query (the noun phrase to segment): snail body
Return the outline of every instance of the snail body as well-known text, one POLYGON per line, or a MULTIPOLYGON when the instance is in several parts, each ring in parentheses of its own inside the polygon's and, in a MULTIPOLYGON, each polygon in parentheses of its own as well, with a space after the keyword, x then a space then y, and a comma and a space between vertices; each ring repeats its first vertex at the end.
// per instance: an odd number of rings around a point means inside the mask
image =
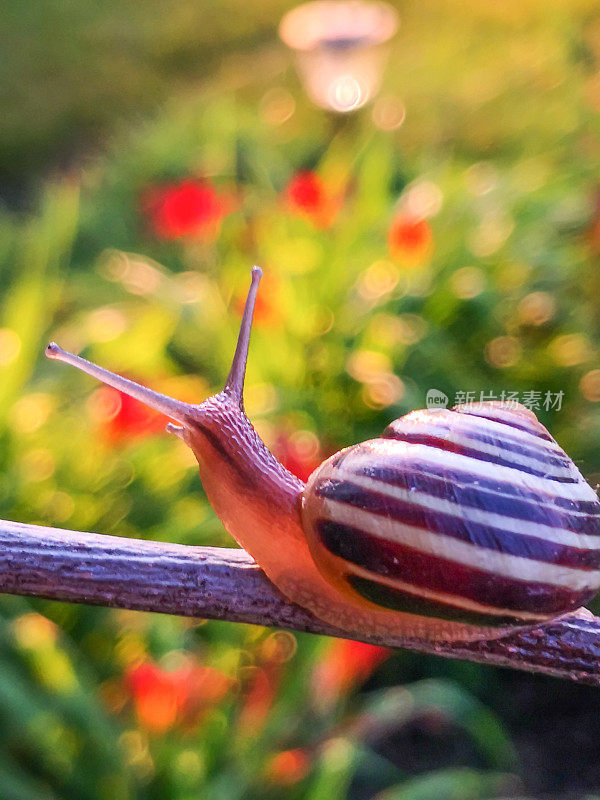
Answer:
POLYGON ((224 389, 197 406, 180 402, 109 372, 50 343, 45 354, 72 365, 169 416, 179 424, 166 426, 193 450, 207 497, 229 533, 246 549, 285 596, 348 634, 447 641, 491 638, 565 614, 587 602, 600 588, 600 502, 577 468, 533 414, 521 405, 491 402, 445 409, 413 411, 391 423, 381 437, 341 450, 318 467, 305 485, 276 460, 257 434, 243 409, 243 386, 254 304, 262 271, 255 267, 232 366, 224 389))

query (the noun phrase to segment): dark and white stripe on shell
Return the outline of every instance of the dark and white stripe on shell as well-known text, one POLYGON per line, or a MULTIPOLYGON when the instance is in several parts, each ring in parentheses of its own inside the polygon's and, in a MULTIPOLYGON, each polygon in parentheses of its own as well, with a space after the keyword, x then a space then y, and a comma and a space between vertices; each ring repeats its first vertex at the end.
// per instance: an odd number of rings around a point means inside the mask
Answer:
POLYGON ((489 626, 538 620, 562 614, 585 603, 600 589, 600 502, 571 460, 532 414, 511 410, 495 403, 453 409, 415 411, 393 422, 380 438, 348 448, 326 462, 311 478, 309 524, 317 560, 320 547, 356 592, 380 605, 407 612, 489 626))

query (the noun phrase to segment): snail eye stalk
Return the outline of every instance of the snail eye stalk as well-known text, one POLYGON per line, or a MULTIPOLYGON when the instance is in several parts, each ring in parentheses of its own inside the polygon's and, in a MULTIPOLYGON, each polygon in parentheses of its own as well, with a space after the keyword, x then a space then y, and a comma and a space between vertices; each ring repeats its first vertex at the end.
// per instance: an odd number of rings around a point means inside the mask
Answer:
POLYGON ((223 391, 237 402, 243 409, 243 390, 254 310, 258 288, 263 272, 258 266, 252 268, 250 289, 247 296, 235 352, 229 374, 223 391))

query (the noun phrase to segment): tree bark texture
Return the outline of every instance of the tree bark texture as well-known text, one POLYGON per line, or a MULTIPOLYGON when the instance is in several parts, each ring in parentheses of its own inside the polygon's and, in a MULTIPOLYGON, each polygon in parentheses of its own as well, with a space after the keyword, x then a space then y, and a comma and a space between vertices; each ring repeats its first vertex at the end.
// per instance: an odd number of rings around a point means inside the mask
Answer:
MULTIPOLYGON (((50 528, 0 520, 0 592, 111 607, 254 624, 339 637, 358 638, 347 632, 332 627, 284 598, 245 551, 237 549, 197 547, 50 528)), ((600 686, 600 619, 584 609, 551 622, 498 640, 470 643, 428 642, 407 638, 360 637, 363 641, 540 673, 600 686)))

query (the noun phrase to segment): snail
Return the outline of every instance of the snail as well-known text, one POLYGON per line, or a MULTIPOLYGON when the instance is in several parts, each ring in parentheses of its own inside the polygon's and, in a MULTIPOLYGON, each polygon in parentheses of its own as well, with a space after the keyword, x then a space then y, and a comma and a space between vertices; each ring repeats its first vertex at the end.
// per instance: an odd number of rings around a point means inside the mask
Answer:
POLYGON ((523 406, 494 401, 414 411, 392 422, 379 437, 344 449, 322 462, 304 484, 277 461, 258 435, 244 411, 243 390, 253 313, 262 270, 254 267, 233 361, 224 389, 196 406, 181 402, 112 373, 51 343, 46 350, 46 356, 67 363, 174 419, 167 427, 193 450, 207 497, 229 533, 247 550, 283 595, 325 621, 352 634, 411 637, 437 642, 496 638, 521 627, 530 627, 578 609, 600 589, 600 501, 574 464, 531 411, 523 406))

